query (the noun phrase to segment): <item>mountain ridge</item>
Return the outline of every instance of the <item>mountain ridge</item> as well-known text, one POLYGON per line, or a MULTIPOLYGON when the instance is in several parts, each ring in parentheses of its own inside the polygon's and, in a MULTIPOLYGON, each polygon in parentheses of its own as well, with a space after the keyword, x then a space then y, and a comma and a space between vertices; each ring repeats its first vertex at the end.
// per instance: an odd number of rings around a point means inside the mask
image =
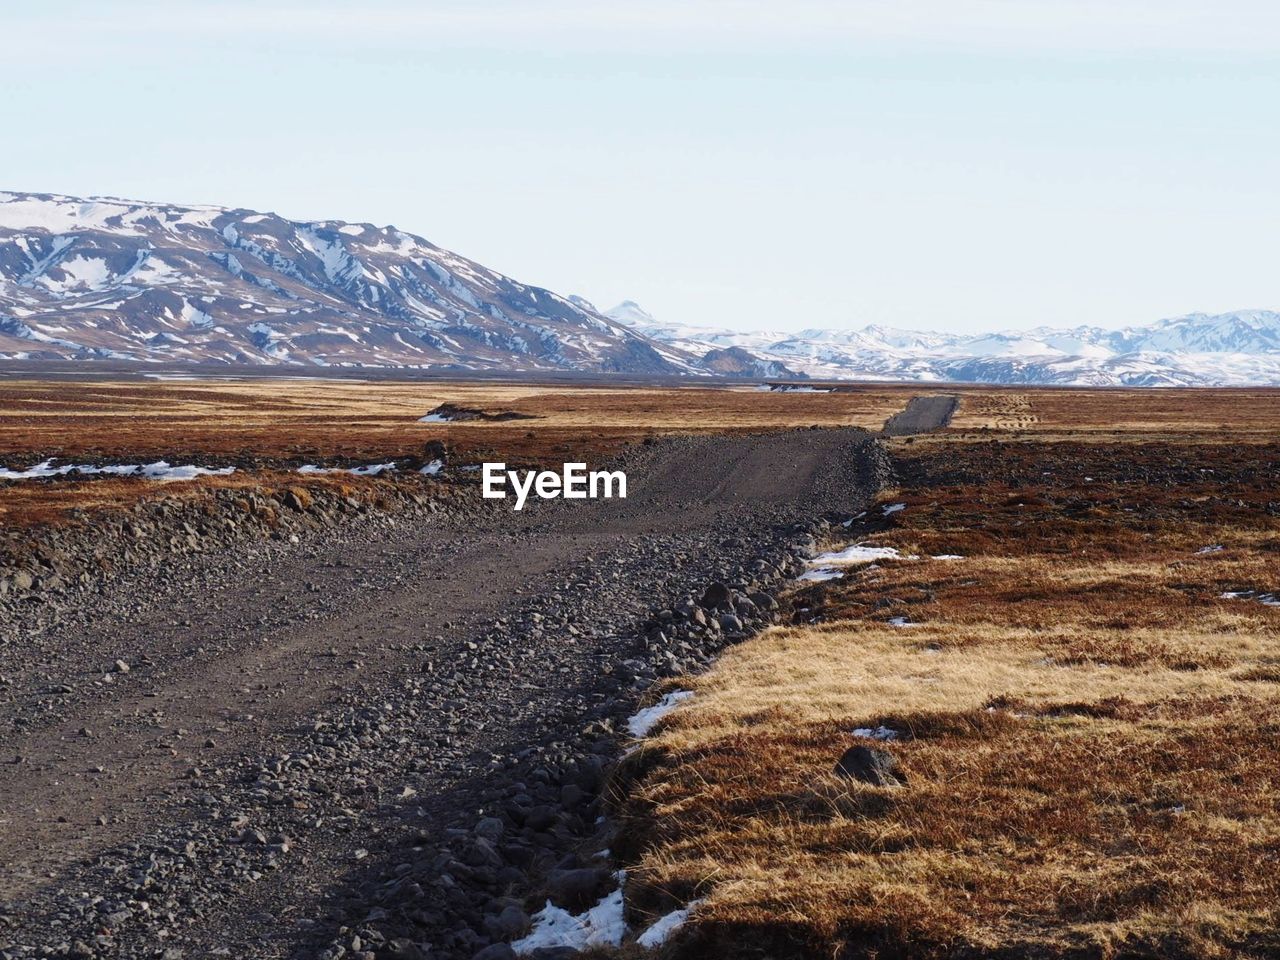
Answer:
POLYGON ((603 312, 589 301, 514 280, 414 234, 389 226, 333 220, 296 220, 244 208, 142 202, 117 198, 0 192, 0 359, 97 359, 334 367, 402 367, 448 371, 619 373, 707 378, 912 380, 1113 386, 1280 385, 1280 313, 1267 310, 1197 313, 1115 330, 1086 325, 973 334, 952 334, 869 325, 858 329, 751 332, 662 322, 631 300, 603 312))
POLYGON ((331 220, 303 221, 241 208, 141 202, 117 198, 0 192, 0 359, 94 359, 334 366, 399 366, 462 370, 627 372, 672 375, 707 375, 697 360, 544 288, 519 282, 395 227, 331 220))
POLYGON ((1049 327, 975 334, 956 334, 898 329, 876 325, 846 330, 810 328, 794 333, 756 333, 664 323, 650 317, 639 305, 629 301, 605 313, 658 341, 691 353, 726 347, 744 348, 764 362, 776 361, 815 379, 907 380, 1110 386, 1280 385, 1280 313, 1267 310, 1241 310, 1220 314, 1197 313, 1114 330, 1085 325, 1063 329, 1049 327))

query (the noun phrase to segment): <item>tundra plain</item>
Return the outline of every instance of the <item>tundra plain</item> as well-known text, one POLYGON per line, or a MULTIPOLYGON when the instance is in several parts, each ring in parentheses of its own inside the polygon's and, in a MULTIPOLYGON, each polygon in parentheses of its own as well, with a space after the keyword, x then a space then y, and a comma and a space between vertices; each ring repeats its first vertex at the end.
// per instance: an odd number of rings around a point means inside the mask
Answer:
POLYGON ((1263 957, 1277 952, 1277 812, 1280 506, 1274 491, 1280 390, 1069 390, 833 384, 830 393, 695 387, 273 379, 147 380, 116 378, 0 382, 0 467, 165 462, 236 468, 234 474, 176 482, 95 475, 0 481, 1 560, 32 589, 3 595, 0 754, 0 948, 12 956, 414 957, 501 957, 531 933, 548 898, 580 917, 624 875, 624 944, 590 949, 641 955, 635 935, 674 910, 695 907, 660 949, 672 957, 1263 957), (480 502, 478 463, 491 459, 528 469, 623 464, 635 489, 626 500, 510 506, 480 502), (915 397, 959 398, 944 429, 902 437, 877 433, 915 397), (899 783, 871 785, 834 772, 844 752, 859 744, 889 756, 899 783), (625 718, 679 689, 694 694, 639 736, 625 718), (373 476, 345 472, 394 462, 373 476))

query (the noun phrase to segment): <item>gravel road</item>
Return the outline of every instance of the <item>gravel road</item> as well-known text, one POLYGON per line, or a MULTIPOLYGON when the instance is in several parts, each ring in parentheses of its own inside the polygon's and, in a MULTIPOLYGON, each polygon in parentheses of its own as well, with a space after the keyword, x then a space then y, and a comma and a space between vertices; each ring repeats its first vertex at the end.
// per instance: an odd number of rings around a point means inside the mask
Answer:
POLYGON ((891 416, 884 425, 883 432, 889 436, 905 436, 929 432, 947 427, 960 402, 958 395, 926 395, 912 398, 905 409, 891 416))
POLYGON ((764 621, 769 595, 820 518, 839 519, 861 508, 884 475, 879 448, 867 433, 850 429, 796 431, 749 437, 664 439, 626 453, 627 500, 540 502, 518 514, 499 500, 477 522, 438 514, 362 521, 313 537, 176 560, 161 572, 123 576, 98 593, 8 626, 0 687, 0 956, 277 957, 499 957, 526 922, 517 903, 522 884, 594 827, 602 770, 619 748, 614 726, 653 680, 702 667, 719 647, 764 621), (728 601, 708 622, 694 600, 712 583, 726 584, 728 601), (674 608, 689 621, 679 630, 664 627, 674 608))

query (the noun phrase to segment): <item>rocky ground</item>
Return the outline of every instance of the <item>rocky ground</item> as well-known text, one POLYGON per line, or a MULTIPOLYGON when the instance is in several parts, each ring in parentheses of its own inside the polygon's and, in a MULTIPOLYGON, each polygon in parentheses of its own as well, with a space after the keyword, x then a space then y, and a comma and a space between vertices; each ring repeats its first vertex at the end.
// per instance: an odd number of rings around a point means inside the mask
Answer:
POLYGON ((514 515, 503 501, 454 503, 443 510, 413 499, 392 510, 339 510, 324 521, 297 518, 275 538, 207 552, 177 551, 114 576, 56 592, 56 601, 16 603, 2 630, 0 681, 0 957, 506 957, 546 894, 570 909, 593 902, 612 882, 603 791, 625 737, 621 724, 657 681, 702 667, 719 649, 768 622, 775 591, 829 522, 855 513, 884 479, 885 460, 874 439, 856 430, 802 430, 754 437, 664 439, 629 451, 622 460, 631 486, 627 500, 548 502, 514 515))

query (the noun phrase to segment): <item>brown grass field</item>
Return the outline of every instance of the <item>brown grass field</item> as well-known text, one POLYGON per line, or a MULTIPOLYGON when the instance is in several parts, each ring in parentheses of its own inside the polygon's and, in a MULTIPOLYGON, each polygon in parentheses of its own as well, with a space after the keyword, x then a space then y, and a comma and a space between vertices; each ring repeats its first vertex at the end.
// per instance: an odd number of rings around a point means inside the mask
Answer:
POLYGON ((1262 957, 1280 955, 1280 610, 1223 592, 1280 589, 1280 445, 1197 436, 1178 442, 974 442, 942 437, 894 445, 902 486, 882 499, 908 505, 887 518, 877 510, 855 541, 898 548, 905 559, 847 568, 845 578, 807 586, 790 598, 791 622, 729 651, 709 674, 683 682, 697 692, 634 758, 636 781, 624 806, 632 898, 657 913, 702 898, 680 955, 692 957, 1262 957), (859 740, 851 731, 881 726, 899 737, 872 745, 893 753, 905 773, 905 786, 879 788, 832 775, 838 757, 859 740))
POLYGON ((430 441, 445 443, 455 464, 500 459, 523 465, 578 459, 598 462, 629 443, 665 432, 755 430, 796 426, 850 424, 877 429, 913 392, 901 387, 860 389, 838 394, 772 394, 742 389, 526 386, 451 382, 434 384, 288 379, 186 381, 13 381, 0 384, 0 466, 26 467, 52 457, 63 463, 167 462, 239 467, 235 475, 167 485, 134 478, 83 477, 0 482, 0 526, 29 527, 157 496, 196 496, 209 487, 319 482, 319 477, 300 478, 291 470, 303 464, 348 465, 420 457, 430 441), (533 419, 499 422, 419 423, 419 418, 444 402, 492 413, 521 412, 533 419))
MULTIPOLYGON (((744 431, 811 426, 851 425, 875 430, 913 395, 930 392, 960 393, 961 405, 946 438, 1000 436, 1018 439, 1117 441, 1160 438, 1197 442, 1259 443, 1274 437, 1280 418, 1280 390, 1145 391, 1016 389, 938 385, 843 385, 826 394, 760 392, 749 388, 533 385, 247 378, 218 380, 19 380, 0 382, 0 466, 26 467, 52 456, 61 462, 150 462, 230 464, 252 471, 289 470, 305 463, 345 465, 419 457, 430 441, 444 441, 456 463, 496 459, 523 465, 577 459, 600 461, 627 444, 661 433, 744 431), (492 413, 517 412, 534 418, 504 422, 419 423, 419 418, 445 401, 492 413)), ((15 527, 65 518, 75 511, 107 508, 176 489, 142 480, 77 478, 44 482, 0 482, 0 524, 15 527)), ((233 479, 198 481, 181 495, 214 483, 244 484, 252 480, 244 474, 233 479)), ((257 475, 266 484, 281 479, 257 475)))

